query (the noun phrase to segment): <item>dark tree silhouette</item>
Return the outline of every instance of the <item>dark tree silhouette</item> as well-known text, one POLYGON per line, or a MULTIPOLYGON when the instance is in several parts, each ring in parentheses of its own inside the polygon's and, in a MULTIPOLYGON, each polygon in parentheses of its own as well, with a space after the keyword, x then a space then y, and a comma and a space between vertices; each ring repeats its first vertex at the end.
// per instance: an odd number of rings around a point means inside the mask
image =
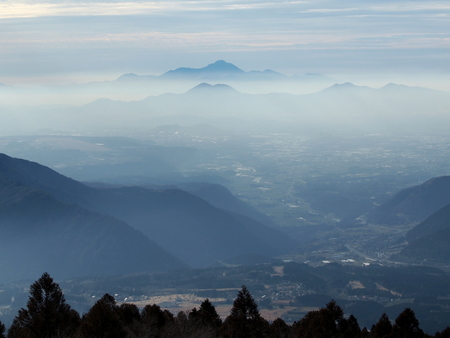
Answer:
POLYGON ((271 323, 269 330, 269 337, 274 338, 289 338, 290 334, 290 328, 283 319, 279 318, 276 319, 276 320, 271 323))
POLYGON ((122 322, 123 323, 128 326, 131 325, 135 322, 140 320, 140 313, 139 309, 136 305, 132 304, 124 303, 118 307, 117 311, 122 322))
POLYGON ((362 338, 369 338, 369 337, 371 338, 372 337, 371 334, 365 326, 361 331, 360 336, 362 338))
POLYGON ((450 328, 448 325, 444 330, 440 332, 436 332, 435 337, 438 338, 450 338, 450 328))
POLYGON ((340 321, 339 326, 339 335, 340 337, 345 338, 360 337, 361 334, 361 330, 356 318, 352 315, 351 314, 347 320, 344 319, 340 321))
POLYGON ((308 312, 299 322, 295 322, 292 328, 292 337, 313 338, 344 337, 359 337, 361 332, 361 331, 355 317, 351 316, 348 320, 345 319, 343 309, 333 300, 326 305, 326 307, 315 311, 308 312))
POLYGON ((128 336, 138 336, 140 328, 141 317, 139 309, 135 304, 122 303, 116 310, 118 314, 123 327, 127 333, 128 336))
POLYGON ((146 305, 143 309, 141 313, 141 330, 142 334, 146 337, 162 337, 165 327, 173 324, 174 320, 173 316, 169 311, 165 310, 163 311, 158 305, 155 304, 151 305, 146 305))
POLYGON ((6 329, 3 323, 1 321, 0 324, 0 338, 6 338, 5 333, 6 329))
POLYGON ((215 328, 219 328, 221 326, 222 322, 222 321, 215 308, 209 300, 208 298, 201 303, 198 313, 198 318, 204 326, 205 325, 211 326, 215 328))
POLYGON ((114 298, 110 294, 106 294, 95 303, 88 313, 83 316, 80 331, 81 337, 112 338, 121 338, 126 337, 126 332, 120 319, 118 307, 114 298))
POLYGON ((188 325, 190 332, 191 336, 196 337, 217 337, 222 323, 221 319, 212 303, 207 299, 201 303, 199 310, 195 308, 190 311, 188 315, 188 325))
POLYGON ((395 323, 392 329, 391 336, 397 338, 409 338, 424 337, 424 333, 419 327, 419 322, 415 316, 414 311, 409 308, 407 308, 395 319, 395 323))
MULTIPOLYGON (((7 334, 7 338, 136 338, 140 337, 151 338, 319 338, 413 338, 432 337, 422 331, 413 311, 408 307, 396 318, 394 326, 384 312, 377 323, 372 326, 370 332, 365 328, 361 330, 355 317, 351 315, 346 319, 342 308, 333 300, 320 309, 308 312, 302 319, 290 326, 278 317, 271 325, 261 317, 257 304, 245 285, 239 291, 228 316, 223 324, 215 308, 208 299, 204 300, 198 309, 194 308, 189 312, 180 311, 176 317, 167 310, 163 310, 157 305, 146 305, 141 313, 135 304, 125 304, 117 305, 114 297, 106 294, 80 319, 79 315, 66 304, 64 296, 58 284, 54 283, 48 273, 44 273, 39 279, 30 286, 30 294, 26 308, 20 309, 7 334)), ((435 334, 436 338, 450 338, 450 326, 435 334)), ((0 338, 5 338, 5 327, 0 321, 0 338)))
POLYGON ((390 334, 392 330, 392 325, 386 313, 383 313, 377 323, 372 326, 371 331, 371 337, 375 338, 379 338, 388 337, 390 334))
POLYGON ((250 320, 256 320, 261 318, 257 305, 255 301, 248 290, 245 285, 242 287, 233 303, 233 306, 230 312, 230 316, 238 318, 244 318, 250 320))
POLYGON ((223 333, 225 337, 235 338, 262 337, 268 336, 267 335, 269 324, 260 315, 257 305, 255 301, 246 287, 247 286, 242 286, 242 288, 239 292, 233 304, 230 314, 226 319, 223 325, 223 333))
POLYGON ((75 310, 71 309, 69 305, 65 303, 65 298, 59 285, 55 283, 48 273, 44 273, 37 281, 30 286, 30 295, 27 304, 27 308, 20 309, 11 326, 8 332, 8 338, 14 338, 18 337, 23 338, 33 337, 40 338, 68 336, 76 331, 80 321, 79 315, 75 310))

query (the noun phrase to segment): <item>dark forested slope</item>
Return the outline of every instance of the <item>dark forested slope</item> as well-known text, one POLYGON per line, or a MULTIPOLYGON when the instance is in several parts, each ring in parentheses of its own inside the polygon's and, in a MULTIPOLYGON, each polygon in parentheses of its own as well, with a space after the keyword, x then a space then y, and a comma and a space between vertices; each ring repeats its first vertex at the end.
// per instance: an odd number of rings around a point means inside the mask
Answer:
POLYGON ((370 220, 375 223, 389 224, 410 223, 422 221, 437 211, 450 203, 450 176, 444 176, 431 179, 420 185, 402 190, 385 203, 374 210, 370 216, 370 220))
POLYGON ((275 229, 269 228, 255 220, 240 216, 215 207, 198 197, 177 189, 148 189, 136 187, 128 187, 109 189, 97 189, 87 186, 63 176, 50 169, 35 163, 2 155, 0 159, 0 173, 17 181, 35 188, 40 189, 65 202, 76 203, 92 211, 111 216, 124 221, 142 232, 174 255, 194 266, 207 266, 240 254, 254 254, 277 255, 287 252, 294 246, 288 236, 275 229))
POLYGON ((400 259, 414 261, 428 262, 448 264, 450 261, 450 204, 436 212, 415 227, 407 233, 406 237, 409 243, 395 258, 400 259))
POLYGON ((150 237, 174 255, 181 258, 193 266, 207 266, 239 254, 252 253, 257 253, 269 255, 279 255, 292 247, 292 242, 286 235, 277 230, 269 228, 258 222, 244 216, 239 217, 227 211, 215 207, 200 198, 178 189, 152 190, 135 187, 125 187, 123 188, 99 190, 92 195, 97 210, 124 220, 150 237), (286 240, 276 241, 273 232, 286 240))
POLYGON ((2 273, 0 278, 2 282, 26 278, 30 278, 43 271, 50 271, 60 278, 65 278, 105 274, 118 274, 151 271, 161 271, 171 268, 186 267, 183 263, 166 252, 155 243, 122 221, 87 210, 75 205, 60 202, 47 193, 10 180, 1 173, 0 178, 0 265, 2 273))

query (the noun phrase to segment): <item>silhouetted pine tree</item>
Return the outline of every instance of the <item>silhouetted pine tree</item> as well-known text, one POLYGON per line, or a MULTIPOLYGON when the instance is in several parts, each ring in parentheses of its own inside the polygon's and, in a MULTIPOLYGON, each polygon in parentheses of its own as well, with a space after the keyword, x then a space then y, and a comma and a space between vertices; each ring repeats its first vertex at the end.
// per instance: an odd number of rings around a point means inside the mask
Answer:
POLYGON ((6 329, 3 323, 0 320, 0 338, 6 338, 5 333, 6 329))
POLYGON ((388 337, 390 334, 392 330, 392 325, 386 313, 383 313, 377 323, 372 326, 370 333, 371 333, 371 337, 375 338, 379 338, 388 337))
POLYGON ((351 316, 348 320, 345 319, 343 309, 333 300, 326 305, 326 307, 315 311, 308 312, 299 322, 295 322, 292 328, 292 337, 313 338, 346 337, 346 338, 359 337, 361 332, 361 331, 355 317, 351 316))
POLYGON ((239 292, 234 302, 229 316, 228 316, 223 324, 223 333, 224 337, 234 338, 267 337, 269 325, 267 321, 261 317, 256 303, 246 287, 247 286, 242 286, 242 288, 239 292))
POLYGON ((287 325, 283 319, 279 318, 276 319, 276 320, 271 323, 269 330, 269 337, 272 338, 289 338, 290 334, 290 329, 289 325, 287 325))
POLYGON ((360 337, 361 333, 361 330, 356 318, 352 315, 350 315, 348 319, 344 319, 340 321, 339 326, 339 336, 342 338, 347 338, 360 337))
POLYGON ((186 314, 186 312, 180 311, 175 318, 175 325, 167 325, 163 333, 164 338, 201 338, 217 338, 217 333, 209 324, 203 325, 198 325, 201 323, 190 316, 190 313, 186 314))
POLYGON ((174 325, 174 320, 173 316, 169 311, 165 310, 163 311, 158 305, 154 304, 152 305, 148 305, 144 307, 141 313, 141 332, 144 337, 150 337, 157 338, 162 337, 166 326, 174 325))
POLYGON ((363 338, 370 338, 371 336, 371 335, 367 328, 365 327, 361 330, 360 337, 363 338))
POLYGON ((222 324, 222 321, 215 308, 209 300, 210 299, 205 299, 201 304, 198 313, 198 318, 202 324, 203 325, 207 325, 215 328, 219 328, 222 324))
POLYGON ((221 319, 217 312, 215 308, 207 298, 201 303, 199 310, 195 308, 191 310, 188 314, 188 326, 191 333, 190 334, 194 337, 217 337, 222 323, 221 319))
POLYGON ((8 332, 8 338, 41 338, 70 337, 76 330, 80 322, 79 314, 65 303, 65 299, 61 289, 58 284, 54 283, 53 280, 48 273, 44 273, 37 281, 30 286, 30 295, 27 304, 27 308, 20 309, 11 326, 8 332))
POLYGON ((424 333, 419 327, 419 322, 415 316, 414 311, 409 308, 407 308, 395 319, 395 323, 392 328, 391 337, 398 338, 409 338, 424 337, 424 333))
POLYGON ((136 337, 139 335, 141 318, 140 312, 137 306, 133 304, 123 303, 116 309, 123 327, 126 332, 128 336, 136 337))
POLYGON ((435 337, 436 338, 450 338, 450 328, 448 325, 444 330, 440 332, 436 332, 435 337))
POLYGON ((88 313, 83 316, 80 328, 80 333, 82 337, 111 338, 123 338, 127 335, 120 319, 118 307, 114 298, 110 294, 106 294, 95 303, 88 313))

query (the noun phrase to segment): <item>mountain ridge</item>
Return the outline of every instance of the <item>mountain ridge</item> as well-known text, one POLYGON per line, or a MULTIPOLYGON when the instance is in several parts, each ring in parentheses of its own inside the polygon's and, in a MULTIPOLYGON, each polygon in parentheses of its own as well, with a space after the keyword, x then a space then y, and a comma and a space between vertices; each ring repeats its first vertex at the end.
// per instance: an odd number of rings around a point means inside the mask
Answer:
POLYGON ((233 74, 244 74, 245 72, 239 68, 234 65, 223 60, 217 60, 217 61, 206 66, 202 68, 194 68, 184 67, 178 68, 174 70, 171 70, 161 75, 164 78, 171 77, 200 76, 207 76, 213 74, 217 75, 224 74, 228 75, 233 74))
POLYGON ((137 187, 126 187, 106 189, 98 189, 92 188, 67 178, 50 169, 31 162, 11 158, 3 154, 0 169, 0 173, 9 174, 17 164, 18 171, 12 176, 29 184, 33 188, 40 188, 54 196, 62 196, 66 202, 79 204, 93 212, 111 216, 123 221, 140 231, 170 253, 186 262, 192 266, 202 267, 214 264, 237 254, 256 253, 263 253, 275 255, 282 254, 294 246, 288 236, 274 229, 266 230, 266 226, 255 220, 248 220, 234 216, 227 211, 215 207, 201 198, 178 189, 153 190, 137 187), (275 247, 270 244, 275 231, 280 238, 284 238, 284 245, 275 247), (41 179, 29 179, 26 174, 32 171, 41 179), (247 227, 246 222, 251 224, 247 227))
POLYGON ((74 204, 60 202, 46 192, 33 188, 7 178, 5 174, 0 174, 0 255, 9 259, 0 259, 2 274, 0 278, 2 282, 34 277, 43 271, 51 271, 60 278, 67 278, 128 273, 165 271, 166 269, 183 268, 187 266, 127 224, 117 219, 87 210, 74 204))
POLYGON ((436 212, 450 203, 450 176, 441 176, 430 179, 419 185, 404 189, 396 194, 391 198, 373 211, 370 216, 372 222, 392 224, 399 223, 411 223, 423 221, 436 212))
POLYGON ((279 72, 270 69, 266 69, 262 71, 255 70, 245 71, 234 65, 223 60, 218 60, 201 68, 181 67, 168 71, 160 75, 139 75, 132 73, 124 74, 113 81, 140 81, 181 79, 213 79, 216 77, 224 79, 232 79, 247 80, 251 81, 265 79, 263 80, 286 81, 317 81, 336 82, 331 78, 322 74, 308 73, 301 75, 296 74, 289 76, 279 72))
POLYGON ((450 260, 450 204, 446 205, 446 206, 434 213, 422 222, 409 231, 406 235, 408 242, 407 246, 399 253, 393 256, 393 259, 419 263, 434 263, 447 265, 450 260))

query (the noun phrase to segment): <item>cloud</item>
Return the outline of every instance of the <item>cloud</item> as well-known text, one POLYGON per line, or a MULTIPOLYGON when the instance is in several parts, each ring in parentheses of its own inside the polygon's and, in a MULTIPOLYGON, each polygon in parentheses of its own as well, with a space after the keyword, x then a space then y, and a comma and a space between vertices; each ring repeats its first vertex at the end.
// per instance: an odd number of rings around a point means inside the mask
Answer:
MULTIPOLYGON (((225 54, 233 55, 264 52, 256 55, 261 58, 270 53, 277 52, 277 57, 291 53, 293 62, 307 57, 308 51, 320 51, 321 62, 335 64, 336 51, 345 51, 339 59, 349 63, 364 64, 365 60, 359 56, 363 50, 393 51, 388 60, 395 60, 400 50, 423 50, 421 57, 425 66, 432 54, 447 56, 450 50, 450 4, 445 1, 405 1, 315 0, 293 1, 208 0, 124 1, 78 1, 0 0, 0 66, 4 69, 9 69, 11 65, 29 65, 32 60, 41 60, 40 68, 49 60, 56 60, 62 69, 69 69, 79 62, 77 69, 81 69, 94 59, 97 66, 106 67, 109 63, 129 65, 129 58, 137 58, 141 55, 158 55, 165 60, 167 54, 175 58, 187 53, 199 55, 213 54, 220 58, 225 54), (68 55, 78 56, 69 60, 68 55)), ((385 58, 375 59, 367 62, 368 67, 387 62, 385 58)), ((318 62, 311 52, 311 62, 318 62)), ((56 62, 48 62, 48 70, 56 62)), ((176 66, 184 66, 183 59, 176 66)), ((407 52, 400 57, 409 57, 407 52)))
POLYGON ((233 10, 247 10, 290 7, 306 3, 305 1, 257 2, 248 3, 244 2, 228 0, 223 0, 219 1, 164 1, 142 2, 87 2, 79 3, 75 2, 59 3, 31 3, 11 1, 7 1, 0 3, 0 19, 40 17, 59 16, 108 16, 131 15, 139 15, 188 11, 210 11, 233 10))

